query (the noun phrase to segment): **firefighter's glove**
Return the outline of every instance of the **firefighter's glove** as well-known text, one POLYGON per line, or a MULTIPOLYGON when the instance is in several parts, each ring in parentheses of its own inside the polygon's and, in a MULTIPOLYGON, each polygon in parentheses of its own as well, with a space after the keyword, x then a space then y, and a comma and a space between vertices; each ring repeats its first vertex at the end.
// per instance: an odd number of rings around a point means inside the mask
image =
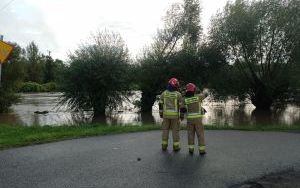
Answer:
POLYGON ((187 109, 185 107, 181 107, 183 108, 180 108, 180 113, 183 114, 187 112, 187 109))

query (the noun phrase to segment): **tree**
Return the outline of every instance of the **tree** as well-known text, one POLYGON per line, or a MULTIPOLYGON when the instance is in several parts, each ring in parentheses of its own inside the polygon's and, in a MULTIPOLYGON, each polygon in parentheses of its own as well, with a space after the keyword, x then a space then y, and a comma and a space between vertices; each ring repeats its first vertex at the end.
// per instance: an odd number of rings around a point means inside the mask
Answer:
POLYGON ((26 58, 28 63, 27 72, 27 76, 28 76, 26 80, 29 81, 40 83, 44 82, 43 81, 43 71, 44 67, 43 56, 39 51, 38 46, 33 42, 31 42, 26 48, 26 58))
MULTIPOLYGON (((205 84, 207 88, 213 88, 217 85, 222 86, 224 86, 224 75, 228 70, 228 66, 226 60, 226 59, 218 47, 211 43, 207 41, 204 41, 199 48, 197 55, 198 59, 199 58, 198 62, 199 61, 203 67, 203 71, 200 72, 201 76, 202 79, 200 83, 204 83, 205 84)), ((220 90, 217 92, 221 92, 220 90)))
POLYGON ((45 56, 45 60, 44 73, 44 80, 43 78, 44 83, 53 82, 55 79, 55 72, 57 68, 57 66, 51 56, 49 52, 49 55, 45 56))
POLYGON ((272 104, 277 100, 285 97, 287 92, 291 87, 290 67, 294 64, 299 64, 299 59, 296 58, 295 51, 298 47, 300 42, 300 2, 296 0, 273 0, 257 1, 237 0, 233 3, 228 3, 223 11, 216 16, 213 21, 210 33, 210 41, 219 48, 226 58, 227 62, 233 67, 228 69, 232 75, 238 75, 237 80, 232 80, 232 84, 239 81, 244 80, 244 84, 236 84, 231 88, 227 88, 226 93, 236 96, 249 96, 253 104, 259 109, 269 109, 272 104))
POLYGON ((195 49, 197 48, 202 30, 202 28, 200 24, 200 12, 201 12, 200 8, 200 4, 199 0, 184 0, 184 13, 183 20, 184 18, 183 26, 182 26, 184 31, 185 31, 184 35, 183 44, 183 49, 191 49, 189 48, 195 49))
POLYGON ((203 69, 203 65, 197 55, 199 46, 199 41, 202 30, 200 24, 200 5, 198 0, 185 0, 183 4, 179 3, 172 5, 164 18, 164 28, 159 30, 153 44, 148 48, 145 51, 143 55, 139 60, 140 66, 140 74, 138 77, 138 84, 142 92, 141 105, 141 111, 146 112, 150 112, 156 99, 156 96, 161 93, 164 89, 169 78, 176 77, 180 79, 183 83, 188 82, 200 82, 203 74, 199 74, 203 69))
POLYGON ((169 76, 165 74, 168 72, 167 69, 166 63, 163 62, 158 60, 154 57, 150 55, 146 55, 139 60, 140 64, 140 65, 137 77, 137 83, 142 93, 141 102, 141 111, 144 112, 151 112, 152 108, 153 105, 156 99, 156 96, 165 88, 168 77, 169 76))
POLYGON ((120 35, 112 32, 104 31, 106 32, 100 32, 93 36, 91 43, 81 45, 74 53, 69 56, 69 61, 70 65, 66 70, 64 78, 63 88, 64 94, 62 102, 64 103, 68 103, 71 108, 75 110, 86 110, 93 109, 95 115, 104 115, 106 109, 112 110, 125 98, 128 93, 129 87, 129 75, 127 74, 129 61, 130 61, 127 48, 123 40, 120 35))
POLYGON ((53 63, 54 65, 54 72, 53 70, 54 76, 53 74, 54 80, 53 80, 58 86, 59 88, 64 79, 64 72, 66 71, 67 67, 63 61, 59 59, 55 59, 53 63))

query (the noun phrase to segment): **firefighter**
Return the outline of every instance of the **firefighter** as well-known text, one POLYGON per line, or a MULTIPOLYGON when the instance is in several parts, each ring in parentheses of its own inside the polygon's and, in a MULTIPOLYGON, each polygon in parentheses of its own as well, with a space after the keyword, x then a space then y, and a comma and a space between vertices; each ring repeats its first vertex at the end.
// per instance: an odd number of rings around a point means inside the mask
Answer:
POLYGON ((196 86, 192 83, 190 83, 186 85, 186 91, 184 99, 184 103, 186 110, 187 125, 188 133, 188 141, 189 153, 192 154, 194 153, 194 147, 195 133, 196 133, 198 140, 198 147, 200 155, 202 155, 206 154, 205 148, 204 129, 203 125, 202 124, 202 116, 204 115, 205 111, 201 106, 202 102, 205 97, 205 95, 200 94, 196 94, 196 86))
POLYGON ((170 130, 172 130, 173 144, 173 151, 179 151, 180 149, 180 135, 179 137, 180 123, 179 119, 180 117, 180 108, 183 107, 182 95, 178 92, 179 88, 179 83, 177 79, 175 78, 171 78, 168 83, 167 88, 161 95, 160 98, 159 103, 159 107, 160 117, 163 118, 162 127, 162 149, 163 151, 167 150, 168 145, 169 131, 170 130))

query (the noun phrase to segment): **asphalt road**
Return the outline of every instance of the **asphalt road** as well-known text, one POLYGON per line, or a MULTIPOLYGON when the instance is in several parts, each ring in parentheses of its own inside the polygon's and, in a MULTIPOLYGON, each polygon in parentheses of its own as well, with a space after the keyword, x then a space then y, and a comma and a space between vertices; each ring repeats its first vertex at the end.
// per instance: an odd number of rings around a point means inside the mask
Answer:
POLYGON ((300 134, 292 133, 260 132, 222 131, 206 131, 207 149, 208 154, 203 158, 198 155, 190 156, 187 151, 186 131, 181 132, 181 139, 182 150, 178 153, 173 153, 170 147, 167 152, 160 151, 160 132, 155 130, 150 132, 125 134, 78 139, 0 151, 0 188, 17 188, 21 187, 32 188, 38 187, 43 188, 62 188, 122 187, 134 187, 141 188, 148 187, 181 188, 186 187, 190 188, 197 187, 213 188, 226 187, 269 173, 292 168, 300 170, 300 134), (140 162, 136 158, 141 158, 140 162))

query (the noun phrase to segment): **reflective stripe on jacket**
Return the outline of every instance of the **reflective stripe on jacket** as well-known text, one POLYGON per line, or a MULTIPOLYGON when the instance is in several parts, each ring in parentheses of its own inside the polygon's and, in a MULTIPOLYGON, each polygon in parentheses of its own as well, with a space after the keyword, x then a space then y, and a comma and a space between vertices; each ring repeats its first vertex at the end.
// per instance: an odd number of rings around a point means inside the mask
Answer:
POLYGON ((187 119, 191 119, 200 118, 204 115, 204 113, 201 106, 202 101, 202 97, 201 97, 198 95, 195 96, 187 98, 186 97, 184 101, 187 111, 187 119))

